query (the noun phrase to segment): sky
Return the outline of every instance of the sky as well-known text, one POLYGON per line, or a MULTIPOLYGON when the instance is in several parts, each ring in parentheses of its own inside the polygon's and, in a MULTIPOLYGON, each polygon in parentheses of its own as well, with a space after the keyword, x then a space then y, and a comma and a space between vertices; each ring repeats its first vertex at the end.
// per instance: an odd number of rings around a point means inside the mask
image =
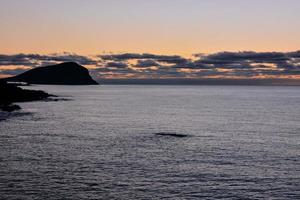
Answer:
MULTIPOLYGON (((184 75, 184 77, 202 77, 198 69, 196 76, 193 70, 178 66, 180 63, 161 62, 153 58, 126 59, 121 61, 102 59, 101 55, 142 54, 151 54, 159 56, 179 56, 191 63, 201 59, 201 55, 218 55, 228 51, 239 55, 251 52, 256 54, 277 52, 282 54, 297 52, 300 48, 300 0, 294 0, 150 0, 53 0, 49 1, 33 0, 0 0, 0 73, 8 75, 21 72, 29 68, 61 61, 69 61, 70 56, 81 56, 95 61, 87 66, 91 69, 101 68, 93 71, 94 75, 104 78, 149 77, 159 77, 159 74, 152 76, 148 69, 153 71, 170 66, 178 71, 189 73, 184 75), (151 62, 158 62, 152 68, 146 67, 143 73, 139 73, 144 69, 135 70, 135 66, 142 61, 151 62), (21 53, 28 63, 8 62, 21 53), (42 56, 48 56, 47 60, 40 59, 34 60, 27 57, 33 54, 42 56), (54 59, 54 57, 69 57, 66 59, 54 59), (109 70, 115 68, 119 69, 119 74, 114 73, 118 70, 109 70), (112 66, 114 61, 117 66, 112 66), (127 72, 123 71, 127 67, 127 72), (123 68, 119 67, 123 64, 123 68)), ((278 67, 278 71, 287 69, 286 65, 293 65, 293 72, 297 72, 299 64, 299 58, 287 56, 285 63, 271 62, 267 59, 258 61, 244 58, 243 62, 240 58, 238 65, 245 65, 245 69, 253 65, 265 65, 273 70, 278 67)), ((286 72, 282 74, 271 74, 275 77, 299 78, 299 73, 286 72)), ((210 67, 217 71, 227 70, 228 66, 218 64, 214 63, 210 67)), ((217 74, 210 73, 215 77, 223 76, 222 72, 217 74)), ((165 77, 178 77, 170 72, 165 77)), ((271 75, 262 73, 260 77, 267 77, 271 75)), ((232 77, 238 75, 232 73, 225 76, 232 77)), ((232 60, 231 63, 237 64, 237 60, 232 60)), ((258 77, 256 72, 252 77, 258 77)))

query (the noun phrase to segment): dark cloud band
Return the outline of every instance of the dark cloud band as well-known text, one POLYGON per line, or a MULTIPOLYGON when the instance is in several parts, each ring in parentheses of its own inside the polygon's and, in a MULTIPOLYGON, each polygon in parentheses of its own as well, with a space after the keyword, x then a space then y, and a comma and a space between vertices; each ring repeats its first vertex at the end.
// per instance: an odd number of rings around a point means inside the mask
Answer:
POLYGON ((177 55, 164 55, 150 54, 146 53, 142 54, 131 53, 117 54, 99 55, 92 57, 68 53, 43 55, 37 54, 20 54, 10 55, 0 54, 0 73, 5 74, 16 74, 23 71, 22 66, 33 67, 71 61, 76 62, 82 65, 89 65, 93 66, 92 73, 97 76, 101 74, 102 77, 116 75, 129 75, 135 77, 156 77, 161 78, 194 77, 222 76, 227 77, 245 77, 268 76, 299 76, 300 74, 300 51, 290 52, 261 52, 245 51, 243 52, 222 52, 211 54, 195 54, 193 58, 187 58, 177 55), (16 66, 21 66, 12 70, 2 67, 11 65, 16 66))

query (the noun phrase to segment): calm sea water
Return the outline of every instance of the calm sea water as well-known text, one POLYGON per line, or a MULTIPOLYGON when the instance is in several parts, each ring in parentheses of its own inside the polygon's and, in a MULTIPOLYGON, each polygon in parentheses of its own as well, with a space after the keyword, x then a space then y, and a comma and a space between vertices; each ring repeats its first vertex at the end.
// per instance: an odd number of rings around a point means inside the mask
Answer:
POLYGON ((300 87, 215 86, 105 86, 34 86, 29 88, 41 89, 71 100, 69 101, 20 103, 22 110, 0 123, 0 199, 140 199, 300 199, 300 87), (184 134, 188 137, 178 137, 155 135, 162 132, 184 134))

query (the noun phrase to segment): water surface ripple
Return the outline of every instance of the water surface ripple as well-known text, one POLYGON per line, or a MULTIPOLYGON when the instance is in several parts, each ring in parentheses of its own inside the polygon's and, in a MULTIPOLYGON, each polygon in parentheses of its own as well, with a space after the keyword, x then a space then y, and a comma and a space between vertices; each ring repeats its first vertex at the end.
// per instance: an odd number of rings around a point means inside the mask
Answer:
POLYGON ((216 86, 140 86, 32 86, 66 98, 71 98, 71 101, 45 102, 32 102, 20 104, 23 110, 0 123, 0 198, 5 199, 123 199, 300 199, 300 96, 299 87, 216 86))

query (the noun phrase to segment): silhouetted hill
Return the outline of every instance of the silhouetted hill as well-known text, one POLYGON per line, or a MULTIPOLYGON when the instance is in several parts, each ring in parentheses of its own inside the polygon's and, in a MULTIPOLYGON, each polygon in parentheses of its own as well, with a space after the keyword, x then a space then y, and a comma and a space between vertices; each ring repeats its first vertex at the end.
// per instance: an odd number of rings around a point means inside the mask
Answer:
POLYGON ((89 74, 88 70, 82 66, 74 62, 67 62, 55 65, 35 68, 25 72, 19 75, 5 79, 7 81, 22 82, 26 82, 30 84, 42 84, 65 85, 94 85, 99 84, 93 80, 89 74))

